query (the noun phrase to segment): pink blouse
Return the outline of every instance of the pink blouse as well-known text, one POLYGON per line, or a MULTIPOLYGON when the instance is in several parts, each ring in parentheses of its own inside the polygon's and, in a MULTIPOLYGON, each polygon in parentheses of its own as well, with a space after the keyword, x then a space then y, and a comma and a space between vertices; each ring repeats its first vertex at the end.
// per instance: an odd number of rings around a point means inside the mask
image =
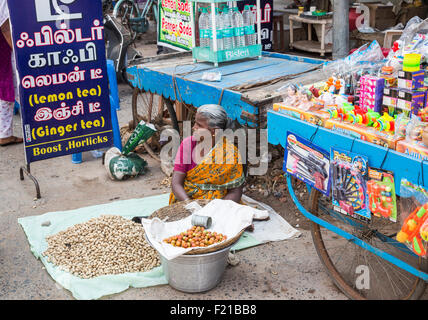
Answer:
POLYGON ((195 167, 196 167, 196 164, 193 159, 192 156, 193 151, 197 143, 197 141, 192 137, 194 136, 189 136, 183 140, 180 146, 176 155, 174 166, 174 171, 178 171, 184 173, 186 173, 195 167))

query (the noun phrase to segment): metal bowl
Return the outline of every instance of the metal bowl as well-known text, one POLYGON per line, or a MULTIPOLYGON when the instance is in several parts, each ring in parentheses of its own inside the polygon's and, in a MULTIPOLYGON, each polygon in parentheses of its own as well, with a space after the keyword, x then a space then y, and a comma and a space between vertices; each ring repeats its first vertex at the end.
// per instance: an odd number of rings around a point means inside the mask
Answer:
MULTIPOLYGON (((159 253, 164 273, 169 285, 177 290, 188 293, 196 293, 208 291, 212 289, 218 285, 222 279, 227 263, 228 254, 232 245, 231 245, 217 251, 204 254, 194 255, 182 255, 176 258, 169 260, 164 257, 159 253)), ((151 244, 146 235, 146 239, 151 246, 151 244)))
POLYGON ((211 253, 196 255, 182 255, 172 260, 168 260, 161 255, 161 261, 165 276, 170 286, 180 291, 190 293, 195 293, 209 291, 218 285, 222 279, 227 263, 228 254, 231 246, 227 247, 211 253))

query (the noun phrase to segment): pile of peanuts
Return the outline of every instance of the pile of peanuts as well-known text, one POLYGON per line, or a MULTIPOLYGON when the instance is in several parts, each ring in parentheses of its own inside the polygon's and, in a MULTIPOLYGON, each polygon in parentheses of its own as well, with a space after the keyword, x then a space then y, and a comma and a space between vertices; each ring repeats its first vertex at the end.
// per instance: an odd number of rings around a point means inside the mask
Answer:
POLYGON ((47 257, 47 261, 59 266, 61 270, 69 272, 76 276, 86 279, 109 274, 118 274, 130 272, 144 272, 160 265, 160 257, 156 250, 149 245, 145 239, 143 226, 117 215, 101 215, 100 217, 91 219, 84 223, 77 224, 51 236, 46 237, 48 249, 42 254, 47 257))

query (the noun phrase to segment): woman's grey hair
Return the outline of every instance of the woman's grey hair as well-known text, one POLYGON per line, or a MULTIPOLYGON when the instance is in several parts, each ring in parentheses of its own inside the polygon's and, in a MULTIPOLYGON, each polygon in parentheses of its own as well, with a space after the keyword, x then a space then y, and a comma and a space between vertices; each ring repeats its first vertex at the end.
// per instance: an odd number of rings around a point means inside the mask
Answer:
POLYGON ((197 113, 208 121, 208 126, 213 129, 213 128, 217 128, 225 130, 226 129, 233 129, 233 120, 229 118, 225 110, 222 106, 215 104, 206 104, 201 106, 197 109, 197 113))

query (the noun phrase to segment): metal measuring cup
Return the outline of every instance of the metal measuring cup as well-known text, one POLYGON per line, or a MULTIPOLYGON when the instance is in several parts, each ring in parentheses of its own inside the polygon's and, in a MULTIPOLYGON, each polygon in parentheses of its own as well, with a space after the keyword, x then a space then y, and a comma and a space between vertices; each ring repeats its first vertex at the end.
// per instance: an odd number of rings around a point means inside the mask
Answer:
POLYGON ((193 226, 201 226, 207 229, 212 225, 212 218, 208 216, 204 216, 198 215, 193 214, 192 217, 191 222, 193 226))

